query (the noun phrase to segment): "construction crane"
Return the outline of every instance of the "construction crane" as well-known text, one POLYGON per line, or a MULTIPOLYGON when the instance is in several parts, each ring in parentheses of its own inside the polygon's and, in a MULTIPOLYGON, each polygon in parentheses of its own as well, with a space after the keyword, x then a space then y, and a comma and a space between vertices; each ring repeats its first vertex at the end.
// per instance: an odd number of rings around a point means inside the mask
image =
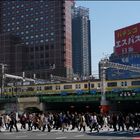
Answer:
POLYGON ((106 79, 106 69, 111 68, 113 68, 123 70, 128 70, 133 72, 137 72, 140 73, 140 67, 136 67, 122 64, 118 64, 118 63, 111 62, 107 59, 102 59, 99 63, 100 67, 101 77, 101 94, 102 92, 101 101, 101 106, 102 112, 105 112, 109 110, 109 103, 106 99, 106 95, 105 92, 106 94, 105 88, 106 90, 106 81, 105 83, 106 79))

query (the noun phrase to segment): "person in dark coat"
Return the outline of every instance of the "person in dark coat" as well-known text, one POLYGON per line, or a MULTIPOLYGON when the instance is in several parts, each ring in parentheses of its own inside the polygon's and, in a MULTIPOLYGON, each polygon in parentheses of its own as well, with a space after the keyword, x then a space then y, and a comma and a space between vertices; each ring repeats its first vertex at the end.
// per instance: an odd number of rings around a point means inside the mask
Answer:
POLYGON ((10 123, 10 132, 12 132, 13 126, 15 127, 17 132, 19 131, 17 127, 17 122, 15 113, 12 112, 10 115, 11 120, 10 123))
POLYGON ((116 128, 117 122, 117 116, 114 112, 112 118, 112 123, 114 131, 117 131, 117 126, 116 128))

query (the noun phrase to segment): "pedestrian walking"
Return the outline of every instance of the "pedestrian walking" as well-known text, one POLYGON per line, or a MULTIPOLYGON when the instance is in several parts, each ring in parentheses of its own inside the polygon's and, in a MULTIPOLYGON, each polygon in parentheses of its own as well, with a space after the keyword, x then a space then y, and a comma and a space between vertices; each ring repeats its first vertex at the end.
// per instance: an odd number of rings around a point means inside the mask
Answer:
POLYGON ((12 132, 12 130, 15 126, 17 133, 19 131, 17 127, 17 122, 16 118, 15 113, 12 112, 10 115, 11 120, 10 121, 10 132, 12 132))
POLYGON ((0 133, 1 131, 1 130, 3 126, 3 119, 1 113, 0 116, 0 133))

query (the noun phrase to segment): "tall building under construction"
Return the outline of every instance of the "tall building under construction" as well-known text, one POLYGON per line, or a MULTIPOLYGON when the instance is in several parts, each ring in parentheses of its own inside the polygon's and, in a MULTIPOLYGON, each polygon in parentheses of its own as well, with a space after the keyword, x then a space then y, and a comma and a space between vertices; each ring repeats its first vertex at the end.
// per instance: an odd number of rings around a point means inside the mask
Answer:
POLYGON ((73 72, 78 75, 84 77, 82 76, 87 76, 91 75, 91 48, 90 31, 90 24, 89 13, 89 9, 81 6, 77 7, 76 6, 73 8, 72 25, 72 37, 73 55, 73 72))

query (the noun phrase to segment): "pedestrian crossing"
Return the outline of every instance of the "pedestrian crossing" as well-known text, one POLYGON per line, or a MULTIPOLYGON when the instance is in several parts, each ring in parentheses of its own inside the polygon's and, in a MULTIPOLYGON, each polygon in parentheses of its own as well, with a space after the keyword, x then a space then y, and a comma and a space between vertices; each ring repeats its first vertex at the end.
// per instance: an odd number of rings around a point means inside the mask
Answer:
MULTIPOLYGON (((89 126, 88 128, 87 126, 85 133, 89 134, 98 135, 140 135, 140 131, 113 131, 113 129, 112 129, 108 131, 107 129, 100 130, 99 132, 95 131, 90 132, 89 126)), ((24 130, 25 129, 20 130, 19 128, 19 132, 16 132, 15 128, 13 131, 14 132, 9 132, 9 130, 5 130, 5 128, 3 128, 1 133, 0 134, 3 132, 5 132, 2 134, 7 135, 13 135, 19 133, 25 134, 33 132, 41 133, 37 135, 39 136, 40 134, 41 136, 46 135, 46 133, 39 131, 41 130, 35 129, 37 130, 27 131, 26 129, 24 130)), ((83 131, 78 131, 77 129, 71 130, 70 129, 68 130, 63 131, 66 133, 78 133, 76 132, 80 133, 82 133, 85 131, 81 130, 83 131)), ((49 133, 57 134, 59 134, 63 133, 62 130, 58 130, 52 129, 50 133, 49 131, 49 133)), ((46 132, 48 133, 46 129, 45 132, 46 132)), ((77 137, 81 137, 79 136, 81 135, 77 136, 77 137)))

